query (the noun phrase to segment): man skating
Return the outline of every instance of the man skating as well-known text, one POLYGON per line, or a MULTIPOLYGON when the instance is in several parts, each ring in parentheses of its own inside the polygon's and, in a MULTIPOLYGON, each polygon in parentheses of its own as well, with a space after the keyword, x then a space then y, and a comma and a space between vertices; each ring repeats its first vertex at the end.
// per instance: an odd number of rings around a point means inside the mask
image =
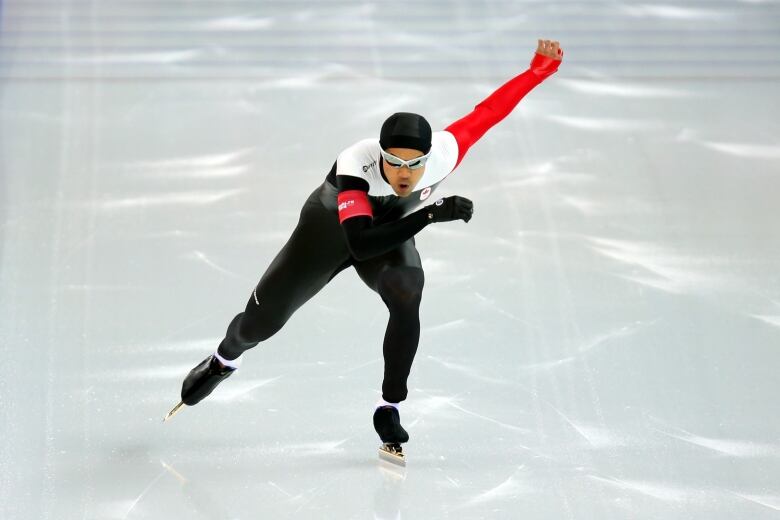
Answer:
POLYGON ((341 152, 324 182, 314 190, 303 205, 298 224, 253 291, 244 311, 235 316, 217 350, 187 374, 182 387, 182 402, 169 414, 168 419, 184 404, 193 406, 207 396, 240 366, 242 353, 277 333, 297 309, 317 293, 342 270, 352 266, 364 282, 382 298, 390 312, 383 345, 384 373, 381 397, 375 408, 373 422, 385 450, 396 460, 404 460, 400 444, 408 441, 409 436, 400 423, 399 404, 407 398, 407 381, 418 345, 420 332, 419 309, 425 277, 413 237, 428 225, 457 220, 470 221, 474 204, 466 198, 454 196, 436 200, 430 196, 439 184, 459 165, 469 148, 493 126, 507 116, 527 93, 557 70, 564 54, 557 41, 539 40, 530 68, 506 83, 475 107, 473 112, 435 133, 423 116, 404 112, 393 114, 382 125, 379 137, 361 140, 341 152))

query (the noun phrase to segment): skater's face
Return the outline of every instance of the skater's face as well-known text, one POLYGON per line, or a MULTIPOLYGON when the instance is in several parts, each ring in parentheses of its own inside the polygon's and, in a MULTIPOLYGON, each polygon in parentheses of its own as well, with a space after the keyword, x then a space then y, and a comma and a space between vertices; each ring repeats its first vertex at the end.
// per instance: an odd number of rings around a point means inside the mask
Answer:
MULTIPOLYGON (((382 160, 382 168, 385 176, 396 194, 400 197, 406 197, 410 195, 424 174, 425 170, 425 166, 416 169, 412 169, 405 165, 397 167, 392 166, 388 161, 382 160)), ((405 161, 407 161, 424 156, 425 154, 418 150, 403 148, 389 148, 384 151, 390 154, 405 161)))

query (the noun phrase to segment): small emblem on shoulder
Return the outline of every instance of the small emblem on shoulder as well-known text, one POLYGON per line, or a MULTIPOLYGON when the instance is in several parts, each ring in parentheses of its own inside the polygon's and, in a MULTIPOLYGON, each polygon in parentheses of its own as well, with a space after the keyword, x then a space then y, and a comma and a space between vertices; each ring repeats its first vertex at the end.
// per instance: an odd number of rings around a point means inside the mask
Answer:
POLYGON ((374 168, 376 166, 377 162, 375 159, 374 161, 367 165, 363 165, 362 168, 362 170, 365 174, 370 168, 374 168))
POLYGON ((431 187, 425 187, 427 188, 423 189, 420 195, 420 200, 425 200, 430 196, 432 189, 431 191, 431 187))

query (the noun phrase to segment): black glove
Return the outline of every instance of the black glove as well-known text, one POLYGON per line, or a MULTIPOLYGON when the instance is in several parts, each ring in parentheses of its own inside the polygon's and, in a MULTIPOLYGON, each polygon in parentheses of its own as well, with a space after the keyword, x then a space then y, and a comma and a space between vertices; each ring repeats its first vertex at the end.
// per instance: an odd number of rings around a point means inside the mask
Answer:
POLYGON ((461 219, 468 223, 473 214, 473 201, 459 196, 451 196, 440 199, 435 203, 424 208, 427 212, 429 221, 434 222, 446 222, 461 219))

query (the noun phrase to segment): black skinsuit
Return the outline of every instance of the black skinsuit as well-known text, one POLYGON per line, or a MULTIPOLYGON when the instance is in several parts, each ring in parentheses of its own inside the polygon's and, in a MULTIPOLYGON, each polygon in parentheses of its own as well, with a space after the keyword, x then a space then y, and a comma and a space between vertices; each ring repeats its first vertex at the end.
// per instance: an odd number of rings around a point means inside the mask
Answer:
POLYGON ((382 298, 388 308, 390 315, 383 347, 385 367, 382 389, 384 399, 390 402, 402 402, 407 396, 407 380, 418 344, 420 331, 419 310, 424 281, 420 257, 413 238, 404 239, 404 235, 414 234, 428 222, 425 212, 421 210, 400 220, 400 228, 386 235, 387 243, 400 242, 393 250, 360 261, 353 257, 337 213, 337 188, 327 180, 308 197, 302 208, 299 221, 288 241, 272 262, 250 297, 245 310, 233 319, 219 348, 219 354, 231 360, 278 332, 296 310, 318 292, 343 269, 353 266, 363 281, 382 298))

